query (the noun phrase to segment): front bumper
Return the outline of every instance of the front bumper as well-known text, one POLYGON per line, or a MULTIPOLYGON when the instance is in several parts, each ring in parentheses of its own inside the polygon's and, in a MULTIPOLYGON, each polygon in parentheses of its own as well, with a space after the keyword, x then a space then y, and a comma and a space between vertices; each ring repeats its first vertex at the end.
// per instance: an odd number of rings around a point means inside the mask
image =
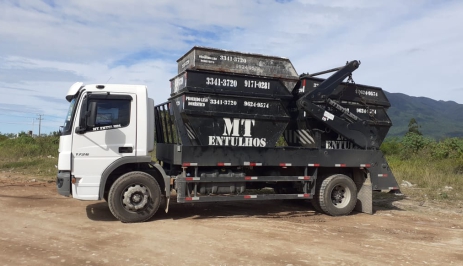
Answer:
POLYGON ((62 171, 64 172, 58 172, 56 182, 58 193, 61 195, 68 197, 71 195, 71 174, 70 172, 66 172, 62 171))

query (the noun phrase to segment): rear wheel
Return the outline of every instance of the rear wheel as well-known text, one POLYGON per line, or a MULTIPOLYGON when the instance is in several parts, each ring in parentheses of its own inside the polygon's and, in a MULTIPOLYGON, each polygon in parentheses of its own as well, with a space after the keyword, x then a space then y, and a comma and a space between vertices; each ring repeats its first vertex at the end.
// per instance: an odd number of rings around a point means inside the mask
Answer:
POLYGON ((345 175, 337 174, 338 175, 333 175, 325 179, 321 182, 321 185, 316 194, 316 201, 320 208, 323 212, 332 216, 340 216, 347 215, 351 213, 355 207, 357 200, 357 189, 355 184, 351 178, 345 175))
POLYGON ((320 177, 320 179, 317 179, 315 190, 315 194, 311 200, 310 201, 311 204, 314 210, 319 213, 324 214, 326 213, 321 209, 320 204, 319 197, 319 193, 323 178, 324 177, 320 177))
POLYGON ((159 207, 161 200, 161 191, 158 182, 153 177, 146 173, 142 172, 131 172, 123 175, 114 182, 108 194, 108 203, 110 210, 115 217, 122 222, 127 223, 143 222, 151 218, 155 214, 159 207))
POLYGON ((320 204, 317 198, 315 196, 310 202, 314 210, 319 213, 323 213, 325 212, 321 209, 320 204))

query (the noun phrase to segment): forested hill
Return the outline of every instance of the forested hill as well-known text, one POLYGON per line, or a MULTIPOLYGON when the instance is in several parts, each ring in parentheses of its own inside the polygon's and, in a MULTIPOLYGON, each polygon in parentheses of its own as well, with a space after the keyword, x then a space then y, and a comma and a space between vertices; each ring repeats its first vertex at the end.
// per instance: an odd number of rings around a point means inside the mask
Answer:
POLYGON ((392 106, 389 108, 388 113, 393 123, 393 127, 389 131, 388 137, 398 136, 402 136, 407 132, 409 123, 411 118, 415 118, 420 127, 420 131, 426 136, 438 139, 449 137, 463 137, 463 105, 452 101, 438 101, 424 97, 416 97, 410 96, 400 93, 391 93, 385 92, 392 106))

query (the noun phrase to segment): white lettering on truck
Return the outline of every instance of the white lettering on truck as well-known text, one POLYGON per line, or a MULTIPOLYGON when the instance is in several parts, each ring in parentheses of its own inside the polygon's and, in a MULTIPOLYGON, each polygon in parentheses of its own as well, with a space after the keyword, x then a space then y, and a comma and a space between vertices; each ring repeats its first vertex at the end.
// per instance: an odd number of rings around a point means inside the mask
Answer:
POLYGON ((327 149, 352 149, 354 148, 354 144, 338 134, 338 136, 337 140, 326 140, 325 147, 327 149))
POLYGON ((184 77, 183 75, 179 77, 177 77, 174 81, 174 89, 173 93, 177 93, 179 90, 182 85, 183 87, 184 81, 184 77))
POLYGON ((210 146, 231 146, 254 147, 264 147, 268 144, 266 138, 254 138, 251 131, 252 127, 254 127, 256 123, 254 119, 224 118, 224 131, 222 136, 209 136, 209 140, 208 142, 210 146), (239 135, 241 131, 244 135, 239 135))

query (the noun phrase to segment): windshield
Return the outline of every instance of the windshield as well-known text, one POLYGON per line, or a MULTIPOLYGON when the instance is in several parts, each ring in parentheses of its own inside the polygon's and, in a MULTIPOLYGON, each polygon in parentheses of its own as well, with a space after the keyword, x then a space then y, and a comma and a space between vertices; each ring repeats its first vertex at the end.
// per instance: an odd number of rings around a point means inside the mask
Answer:
POLYGON ((76 98, 73 98, 70 103, 70 104, 61 133, 64 134, 69 134, 71 131, 72 124, 75 111, 76 103, 76 98))

